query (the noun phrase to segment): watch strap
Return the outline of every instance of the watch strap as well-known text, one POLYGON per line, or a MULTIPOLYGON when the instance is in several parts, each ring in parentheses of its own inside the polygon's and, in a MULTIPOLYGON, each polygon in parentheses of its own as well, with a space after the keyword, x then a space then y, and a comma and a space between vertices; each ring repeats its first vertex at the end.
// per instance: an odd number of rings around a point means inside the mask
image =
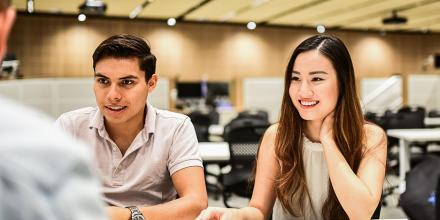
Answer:
POLYGON ((139 209, 138 207, 134 206, 127 206, 129 207, 125 207, 128 208, 131 212, 131 220, 145 220, 145 218, 142 213, 139 209))

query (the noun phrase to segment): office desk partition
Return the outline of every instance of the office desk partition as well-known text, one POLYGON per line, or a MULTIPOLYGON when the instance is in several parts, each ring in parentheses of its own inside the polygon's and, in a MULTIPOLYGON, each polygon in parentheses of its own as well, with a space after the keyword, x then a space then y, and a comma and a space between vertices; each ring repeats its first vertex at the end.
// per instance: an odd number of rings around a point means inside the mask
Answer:
POLYGON ((398 138, 399 140, 399 190, 402 194, 405 190, 405 176, 406 172, 410 170, 410 152, 409 147, 411 143, 416 142, 423 142, 440 141, 440 128, 435 128, 431 129, 391 129, 387 131, 387 135, 391 137, 398 138))
POLYGON ((229 161, 230 157, 229 147, 227 142, 200 142, 199 145, 199 151, 202 159, 204 163, 224 163, 229 161))

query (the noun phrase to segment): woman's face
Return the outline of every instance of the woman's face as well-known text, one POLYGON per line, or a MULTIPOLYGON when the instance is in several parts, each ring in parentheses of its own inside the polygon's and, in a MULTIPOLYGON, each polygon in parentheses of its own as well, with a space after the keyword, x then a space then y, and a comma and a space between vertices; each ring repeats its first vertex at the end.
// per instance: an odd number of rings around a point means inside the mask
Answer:
POLYGON ((298 55, 294 63, 289 90, 289 94, 294 105, 303 119, 309 121, 323 120, 328 115, 335 109, 339 94, 337 74, 332 64, 328 58, 323 55, 317 50, 311 50, 298 55))

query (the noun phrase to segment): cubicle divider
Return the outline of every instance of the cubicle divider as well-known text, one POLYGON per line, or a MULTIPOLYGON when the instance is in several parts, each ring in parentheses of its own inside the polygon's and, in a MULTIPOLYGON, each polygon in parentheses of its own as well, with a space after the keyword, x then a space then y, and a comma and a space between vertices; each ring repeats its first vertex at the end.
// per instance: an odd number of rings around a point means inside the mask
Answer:
MULTIPOLYGON (((92 106, 96 106, 94 93, 93 92, 93 78, 43 78, 41 79, 34 79, 12 80, 0 81, 0 95, 4 96, 35 108, 55 118, 57 118, 62 113, 84 107, 92 106)), ((154 92, 149 95, 149 101, 156 107, 162 109, 169 109, 169 80, 166 78, 160 78, 157 86, 154 92)))
POLYGON ((243 110, 256 109, 266 110, 269 114, 269 122, 274 123, 278 120, 281 103, 284 90, 284 77, 248 77, 243 79, 243 110))

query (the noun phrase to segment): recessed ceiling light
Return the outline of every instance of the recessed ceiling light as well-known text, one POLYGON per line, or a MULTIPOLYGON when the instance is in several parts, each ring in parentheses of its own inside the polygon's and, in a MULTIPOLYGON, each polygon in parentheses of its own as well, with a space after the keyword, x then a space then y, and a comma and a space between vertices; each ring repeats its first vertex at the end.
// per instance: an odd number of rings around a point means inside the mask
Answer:
POLYGON ((320 34, 325 33, 326 29, 324 25, 317 25, 316 29, 318 33, 322 33, 320 34))
POLYGON ((247 28, 250 30, 252 30, 256 29, 256 25, 257 26, 255 22, 252 21, 247 23, 247 28))
POLYGON ((86 20, 86 15, 82 13, 78 15, 78 21, 82 22, 86 20))
POLYGON ((176 24, 176 19, 174 18, 170 18, 167 20, 167 24, 170 26, 175 26, 176 24))

